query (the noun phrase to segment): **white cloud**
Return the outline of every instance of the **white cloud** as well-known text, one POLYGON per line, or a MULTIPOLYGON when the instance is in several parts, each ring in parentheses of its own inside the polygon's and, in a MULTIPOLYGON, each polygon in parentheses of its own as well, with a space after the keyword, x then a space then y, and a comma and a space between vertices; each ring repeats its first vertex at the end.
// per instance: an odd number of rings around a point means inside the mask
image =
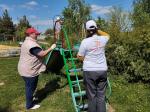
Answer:
POLYGON ((38 3, 34 1, 31 1, 25 4, 32 6, 37 6, 38 4, 38 3))
POLYGON ((0 4, 0 9, 5 10, 5 9, 10 10, 11 8, 9 6, 4 4, 0 4))
POLYGON ((52 27, 53 25, 53 20, 38 20, 34 21, 31 21, 31 24, 34 26, 48 26, 52 27))
POLYGON ((112 7, 113 6, 101 6, 93 4, 92 6, 91 4, 91 11, 97 14, 104 14, 109 13, 112 7))
POLYGON ((31 21, 30 23, 33 27, 37 28, 40 32, 45 32, 45 30, 49 28, 53 28, 53 20, 37 20, 35 21, 31 21))
POLYGON ((21 7, 26 8, 31 10, 35 9, 35 8, 38 4, 38 3, 34 1, 31 1, 26 3, 22 5, 21 6, 21 7))

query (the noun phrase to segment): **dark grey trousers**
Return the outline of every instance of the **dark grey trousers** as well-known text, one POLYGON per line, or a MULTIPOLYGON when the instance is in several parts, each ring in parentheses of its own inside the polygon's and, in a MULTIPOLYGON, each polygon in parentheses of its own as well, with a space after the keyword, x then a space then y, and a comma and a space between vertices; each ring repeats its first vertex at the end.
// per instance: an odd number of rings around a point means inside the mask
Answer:
POLYGON ((105 92, 107 84, 107 71, 84 71, 83 74, 84 81, 86 92, 88 99, 88 112, 106 112, 105 96, 105 92))

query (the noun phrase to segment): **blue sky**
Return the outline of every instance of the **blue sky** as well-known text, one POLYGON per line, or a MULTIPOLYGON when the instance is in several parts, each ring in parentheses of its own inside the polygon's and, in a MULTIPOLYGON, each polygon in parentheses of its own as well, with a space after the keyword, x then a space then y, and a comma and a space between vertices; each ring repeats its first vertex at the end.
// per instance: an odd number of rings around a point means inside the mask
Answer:
MULTIPOLYGON (((35 27, 40 31, 43 32, 48 28, 49 28, 53 26, 53 19, 56 15, 60 15, 62 11, 68 4, 68 0, 0 0, 0 16, 1 16, 4 9, 7 9, 14 22, 16 24, 21 16, 26 15, 31 25, 35 27)), ((85 2, 91 6, 91 16, 95 18, 99 16, 104 17, 110 10, 112 6, 120 6, 126 11, 131 11, 132 9, 132 4, 133 0, 85 0, 85 2)))

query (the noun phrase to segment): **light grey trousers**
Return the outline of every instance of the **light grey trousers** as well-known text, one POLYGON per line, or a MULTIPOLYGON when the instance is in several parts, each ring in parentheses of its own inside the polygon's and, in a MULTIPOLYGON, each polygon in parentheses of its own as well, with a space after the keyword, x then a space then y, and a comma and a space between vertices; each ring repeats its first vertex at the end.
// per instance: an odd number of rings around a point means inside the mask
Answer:
POLYGON ((84 83, 86 91, 86 94, 88 98, 88 112, 106 112, 105 96, 105 93, 107 85, 107 71, 84 71, 83 73, 84 83))

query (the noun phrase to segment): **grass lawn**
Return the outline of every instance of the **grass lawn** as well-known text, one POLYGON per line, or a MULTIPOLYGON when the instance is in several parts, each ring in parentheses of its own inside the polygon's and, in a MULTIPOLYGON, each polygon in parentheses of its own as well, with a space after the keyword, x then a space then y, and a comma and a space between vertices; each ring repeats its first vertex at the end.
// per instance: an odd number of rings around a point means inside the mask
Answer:
MULTIPOLYGON (((14 57, 15 58, 0 58, 0 84, 4 82, 4 85, 0 85, 0 112, 25 112, 25 97, 24 82, 17 72, 17 68, 18 58, 14 57)), ((115 110, 115 112, 150 112, 150 86, 145 84, 140 83, 130 84, 125 81, 123 77, 113 76, 110 77, 111 80, 112 86, 112 95, 110 99, 110 102, 112 106, 115 110)), ((41 108, 37 109, 36 112, 74 112, 74 107, 73 109, 71 97, 69 91, 69 87, 68 87, 66 78, 62 76, 54 74, 48 73, 50 74, 43 74, 39 77, 39 81, 38 85, 37 92, 40 96, 40 100, 41 108)))
POLYGON ((6 45, 18 47, 19 45, 19 41, 14 41, 16 42, 10 41, 0 41, 0 45, 6 45))
POLYGON ((150 85, 141 83, 128 83, 123 77, 113 76, 111 77, 112 85, 112 95, 110 99, 110 102, 113 107, 116 111, 117 112, 150 112, 150 85))

